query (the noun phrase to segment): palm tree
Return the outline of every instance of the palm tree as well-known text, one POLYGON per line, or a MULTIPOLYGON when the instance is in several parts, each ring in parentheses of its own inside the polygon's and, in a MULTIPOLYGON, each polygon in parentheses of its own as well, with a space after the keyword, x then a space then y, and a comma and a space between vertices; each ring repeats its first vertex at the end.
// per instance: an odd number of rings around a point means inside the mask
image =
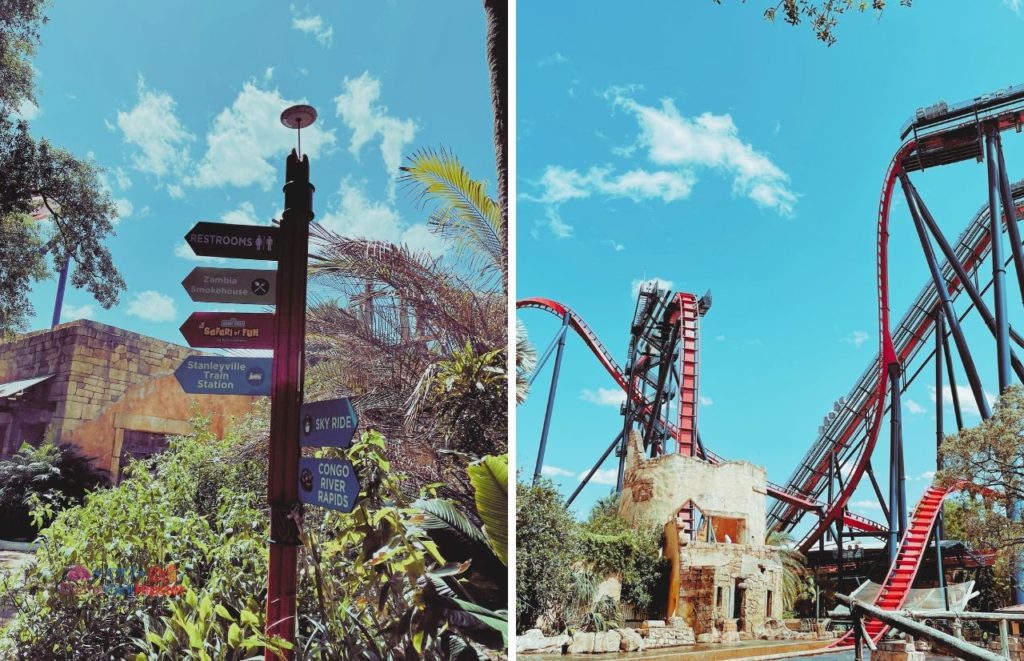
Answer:
POLYGON ((530 343, 525 325, 517 318, 516 335, 516 404, 521 404, 526 400, 529 389, 528 379, 536 367, 536 361, 537 357, 535 347, 530 343))
POLYGON ((508 0, 484 0, 483 4, 487 23, 487 55, 494 119, 494 137, 498 179, 498 197, 503 223, 507 225, 508 210, 507 119, 508 93, 508 68, 507 64, 508 50, 508 0))
POLYGON ((784 611, 792 612, 795 605, 806 593, 805 577, 807 576, 806 559, 794 545, 794 540, 790 534, 778 531, 774 531, 769 533, 765 541, 766 545, 774 547, 778 550, 782 564, 783 574, 783 581, 782 592, 784 611))
MULTIPOLYGON (((436 387, 436 376, 459 361, 485 361, 487 365, 458 369, 456 375, 474 375, 505 367, 507 303, 507 227, 495 201, 486 195, 485 184, 472 178, 455 156, 444 150, 422 150, 412 155, 403 169, 402 183, 421 205, 430 207, 429 227, 453 247, 448 256, 439 258, 401 245, 342 236, 318 226, 313 225, 310 274, 320 284, 340 295, 335 298, 315 296, 307 314, 308 398, 344 395, 355 398, 361 428, 378 428, 393 442, 395 466, 427 482, 445 482, 451 486, 449 496, 472 503, 464 466, 472 457, 459 457, 440 442, 448 430, 439 430, 434 397, 450 390, 436 387)), ((465 392, 464 388, 451 388, 451 392, 465 392)))

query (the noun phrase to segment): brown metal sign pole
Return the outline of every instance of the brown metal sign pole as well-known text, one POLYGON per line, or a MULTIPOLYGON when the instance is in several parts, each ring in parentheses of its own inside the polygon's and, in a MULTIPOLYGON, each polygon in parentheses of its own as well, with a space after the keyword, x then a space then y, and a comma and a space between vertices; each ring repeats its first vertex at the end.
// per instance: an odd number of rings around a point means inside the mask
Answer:
MULTIPOLYGON (((285 208, 278 238, 282 242, 278 268, 268 471, 268 498, 271 510, 267 607, 267 634, 278 636, 289 642, 295 642, 297 574, 297 551, 300 544, 298 523, 300 511, 297 480, 300 449, 298 436, 303 392, 307 264, 309 224, 313 217, 312 202, 314 188, 309 181, 309 162, 307 156, 300 159, 294 149, 286 160, 285 208)), ((267 650, 264 659, 278 658, 267 650)))

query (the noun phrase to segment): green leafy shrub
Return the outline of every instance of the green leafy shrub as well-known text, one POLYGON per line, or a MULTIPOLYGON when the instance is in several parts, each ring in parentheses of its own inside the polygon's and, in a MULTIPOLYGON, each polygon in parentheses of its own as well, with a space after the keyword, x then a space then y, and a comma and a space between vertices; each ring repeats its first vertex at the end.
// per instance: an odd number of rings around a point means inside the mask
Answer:
MULTIPOLYGON (((258 655, 265 645, 281 653, 288 644, 264 637, 268 520, 265 461, 238 452, 244 441, 236 428, 224 440, 213 437, 200 417, 190 435, 172 440, 168 452, 129 468, 129 477, 117 487, 88 495, 82 506, 64 510, 41 535, 45 542, 34 562, 17 577, 0 578, 0 600, 18 611, 0 648, 0 658, 93 659, 238 659, 258 655), (69 584, 96 587, 95 569, 166 567, 173 563, 177 595, 118 594, 115 590, 70 590, 69 584)), ((470 568, 475 560, 447 561, 423 524, 425 515, 404 491, 405 476, 392 470, 384 454, 385 441, 379 433, 366 431, 347 453, 354 464, 363 491, 351 515, 310 507, 303 524, 304 549, 300 551, 297 643, 305 659, 375 658, 388 660, 478 658, 487 650, 507 647, 507 618, 503 593, 479 589, 470 568)), ((507 457, 485 457, 478 466, 492 478, 479 486, 485 530, 475 532, 501 568, 491 509, 503 507, 499 502, 501 465, 507 475, 507 457)), ((455 507, 428 491, 419 499, 455 507)), ((341 451, 328 449, 320 454, 340 457, 341 451)))
POLYGON ((107 479, 105 472, 99 470, 73 446, 45 442, 36 447, 26 443, 8 460, 0 461, 0 539, 32 539, 39 528, 49 522, 60 508, 81 503, 87 492, 106 485, 107 479), (30 513, 33 503, 45 506, 39 511, 44 514, 39 526, 34 526, 30 513))
POLYGON ((655 528, 633 528, 617 514, 617 496, 611 495, 597 502, 581 529, 580 540, 582 556, 597 575, 618 574, 622 583, 621 601, 633 606, 653 619, 662 615, 658 609, 665 597, 663 588, 665 574, 668 568, 666 561, 659 556, 663 545, 662 532, 655 528))
MULTIPOLYGON (((520 634, 537 625, 544 615, 560 621, 566 612, 567 603, 574 581, 574 566, 580 558, 577 531, 578 524, 568 512, 560 495, 550 480, 542 478, 531 484, 517 483, 516 537, 516 590, 517 630, 520 634)), ((564 621, 547 622, 545 628, 559 630, 565 626, 564 621)))

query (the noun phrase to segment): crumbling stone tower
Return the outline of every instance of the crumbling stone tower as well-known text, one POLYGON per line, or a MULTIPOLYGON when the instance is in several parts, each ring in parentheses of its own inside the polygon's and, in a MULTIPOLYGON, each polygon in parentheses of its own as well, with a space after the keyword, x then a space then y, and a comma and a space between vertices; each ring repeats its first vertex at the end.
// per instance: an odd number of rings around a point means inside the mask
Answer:
POLYGON ((656 525, 664 527, 666 540, 663 552, 671 564, 665 617, 681 617, 702 640, 737 640, 739 632, 755 632, 769 618, 779 618, 782 613, 782 562, 777 550, 765 544, 765 525, 766 471, 761 467, 742 460, 713 464, 697 458, 674 453, 645 459, 639 435, 633 433, 628 445, 623 489, 619 506, 619 515, 634 525, 656 525))

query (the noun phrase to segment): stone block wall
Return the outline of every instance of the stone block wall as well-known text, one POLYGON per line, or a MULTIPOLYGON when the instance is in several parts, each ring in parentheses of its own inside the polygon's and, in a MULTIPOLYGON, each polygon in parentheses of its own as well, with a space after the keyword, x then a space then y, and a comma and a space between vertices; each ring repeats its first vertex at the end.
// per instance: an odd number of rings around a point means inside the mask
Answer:
POLYGON ((190 395, 183 392, 172 373, 185 358, 200 352, 90 320, 77 320, 49 330, 31 333, 0 345, 0 383, 53 375, 50 379, 26 391, 14 401, 5 403, 1 400, 0 424, 7 426, 6 443, 0 437, 0 456, 11 455, 20 444, 26 435, 44 423, 47 437, 74 444, 115 477, 118 473, 123 433, 127 429, 159 434, 186 433, 192 408, 211 416, 215 433, 222 434, 229 417, 245 415, 255 398, 242 396, 190 395))

